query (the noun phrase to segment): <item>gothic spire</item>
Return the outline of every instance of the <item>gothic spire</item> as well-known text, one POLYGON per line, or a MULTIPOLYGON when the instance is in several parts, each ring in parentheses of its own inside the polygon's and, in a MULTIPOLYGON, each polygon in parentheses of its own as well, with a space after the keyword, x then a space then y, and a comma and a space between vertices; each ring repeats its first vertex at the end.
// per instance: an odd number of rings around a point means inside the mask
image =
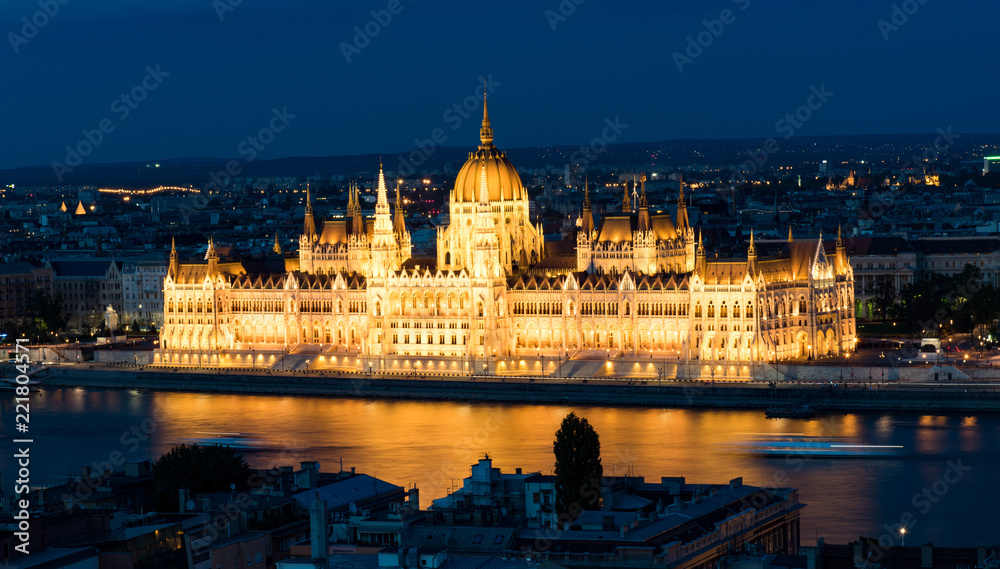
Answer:
POLYGON ((305 209, 304 228, 303 233, 308 236, 313 236, 316 232, 315 220, 311 203, 311 192, 310 183, 307 179, 306 186, 306 202, 305 209))
POLYGON ((382 163, 380 158, 380 168, 379 172, 376 209, 376 213, 384 213, 388 214, 389 207, 382 163))
POLYGON ((679 237, 683 237, 684 234, 689 227, 684 189, 683 173, 681 173, 679 181, 679 191, 677 205, 676 229, 679 237))
POLYGON ((486 92, 484 85, 483 100, 483 119, 480 132, 481 146, 491 146, 493 141, 493 133, 488 114, 486 92))
POLYGON ((170 256, 169 274, 175 279, 176 279, 178 275, 179 265, 178 253, 176 248, 175 237, 172 236, 172 242, 170 256))
POLYGON ((396 196, 394 218, 394 232, 398 235, 405 233, 405 222, 401 196, 400 185, 399 181, 397 181, 396 196))

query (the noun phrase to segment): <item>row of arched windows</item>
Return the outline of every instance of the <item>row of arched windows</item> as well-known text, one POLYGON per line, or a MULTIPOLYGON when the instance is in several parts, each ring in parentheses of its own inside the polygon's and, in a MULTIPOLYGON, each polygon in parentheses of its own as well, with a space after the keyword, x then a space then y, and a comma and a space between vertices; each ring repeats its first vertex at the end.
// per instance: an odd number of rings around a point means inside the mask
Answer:
POLYGON ((210 301, 206 302, 200 298, 196 300, 189 298, 185 301, 182 299, 177 301, 170 299, 167 304, 167 312, 174 313, 194 313, 213 312, 213 303, 210 301))
POLYGON ((730 318, 738 319, 744 317, 752 319, 754 315, 752 302, 747 303, 745 309, 741 309, 739 302, 735 302, 730 309, 725 300, 719 305, 717 310, 714 301, 709 301, 703 317, 703 312, 701 302, 697 301, 694 308, 694 316, 697 318, 707 317, 708 318, 716 318, 718 313, 719 318, 730 318))
POLYGON ((537 314, 542 315, 559 315, 563 314, 563 306, 561 302, 512 302, 513 314, 518 315, 522 315, 529 314, 533 315, 537 314))

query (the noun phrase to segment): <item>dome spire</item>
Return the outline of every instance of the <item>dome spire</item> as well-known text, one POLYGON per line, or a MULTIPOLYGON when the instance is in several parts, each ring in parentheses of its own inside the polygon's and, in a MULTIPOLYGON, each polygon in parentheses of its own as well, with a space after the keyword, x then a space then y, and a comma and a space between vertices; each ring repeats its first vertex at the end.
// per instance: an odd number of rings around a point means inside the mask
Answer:
POLYGON ((482 146, 491 146, 493 142, 493 132, 488 115, 486 91, 484 84, 483 105, 483 120, 480 133, 481 143, 482 146))

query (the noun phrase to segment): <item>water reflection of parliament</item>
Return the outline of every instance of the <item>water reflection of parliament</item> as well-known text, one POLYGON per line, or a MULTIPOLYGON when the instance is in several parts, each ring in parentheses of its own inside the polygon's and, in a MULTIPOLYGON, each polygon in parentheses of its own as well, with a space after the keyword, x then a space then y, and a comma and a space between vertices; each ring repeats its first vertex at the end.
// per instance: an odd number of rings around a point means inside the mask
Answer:
POLYGON ((362 216, 359 191, 351 189, 347 216, 316 222, 309 198, 297 255, 284 255, 278 246, 263 268, 228 258, 226 249, 209 242, 204 262, 181 263, 174 248, 164 288, 164 320, 158 363, 233 366, 274 365, 288 354, 310 354, 309 364, 292 357, 280 365, 366 369, 369 365, 455 372, 472 358, 485 358, 499 372, 543 366, 556 372, 556 360, 611 358, 640 361, 656 358, 726 362, 764 361, 845 353, 854 346, 855 332, 853 273, 840 236, 828 251, 822 240, 789 240, 774 256, 758 258, 752 232, 745 258, 709 259, 699 231, 689 225, 682 182, 675 214, 649 212, 643 179, 635 201, 626 186, 620 215, 606 215, 596 227, 586 189, 576 242, 544 242, 543 231, 529 220, 529 197, 513 165, 493 143, 493 132, 485 104, 479 144, 460 171, 449 200, 450 224, 438 230, 436 257, 413 257, 398 188, 392 213, 384 176, 380 169, 374 218, 362 216))

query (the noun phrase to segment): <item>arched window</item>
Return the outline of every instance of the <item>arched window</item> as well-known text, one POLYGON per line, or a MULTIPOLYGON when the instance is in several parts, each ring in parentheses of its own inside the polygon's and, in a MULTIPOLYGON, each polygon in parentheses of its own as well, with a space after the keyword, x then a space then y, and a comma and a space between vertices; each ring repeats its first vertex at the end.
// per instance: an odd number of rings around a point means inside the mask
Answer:
POLYGON ((725 302, 726 301, 723 301, 720 307, 720 317, 722 318, 726 318, 728 317, 727 306, 725 302))
POLYGON ((630 303, 626 302, 624 306, 624 314, 625 316, 629 316, 631 314, 630 309, 630 303))
POLYGON ((710 301, 708 305, 708 310, 707 317, 712 319, 715 315, 715 310, 714 305, 712 301, 710 301))
POLYGON ((736 318, 740 318, 740 307, 738 303, 734 303, 733 310, 733 317, 736 318))
POLYGON ((701 301, 697 301, 695 307, 695 312, 694 316, 698 318, 702 317, 702 308, 700 302, 701 301))

